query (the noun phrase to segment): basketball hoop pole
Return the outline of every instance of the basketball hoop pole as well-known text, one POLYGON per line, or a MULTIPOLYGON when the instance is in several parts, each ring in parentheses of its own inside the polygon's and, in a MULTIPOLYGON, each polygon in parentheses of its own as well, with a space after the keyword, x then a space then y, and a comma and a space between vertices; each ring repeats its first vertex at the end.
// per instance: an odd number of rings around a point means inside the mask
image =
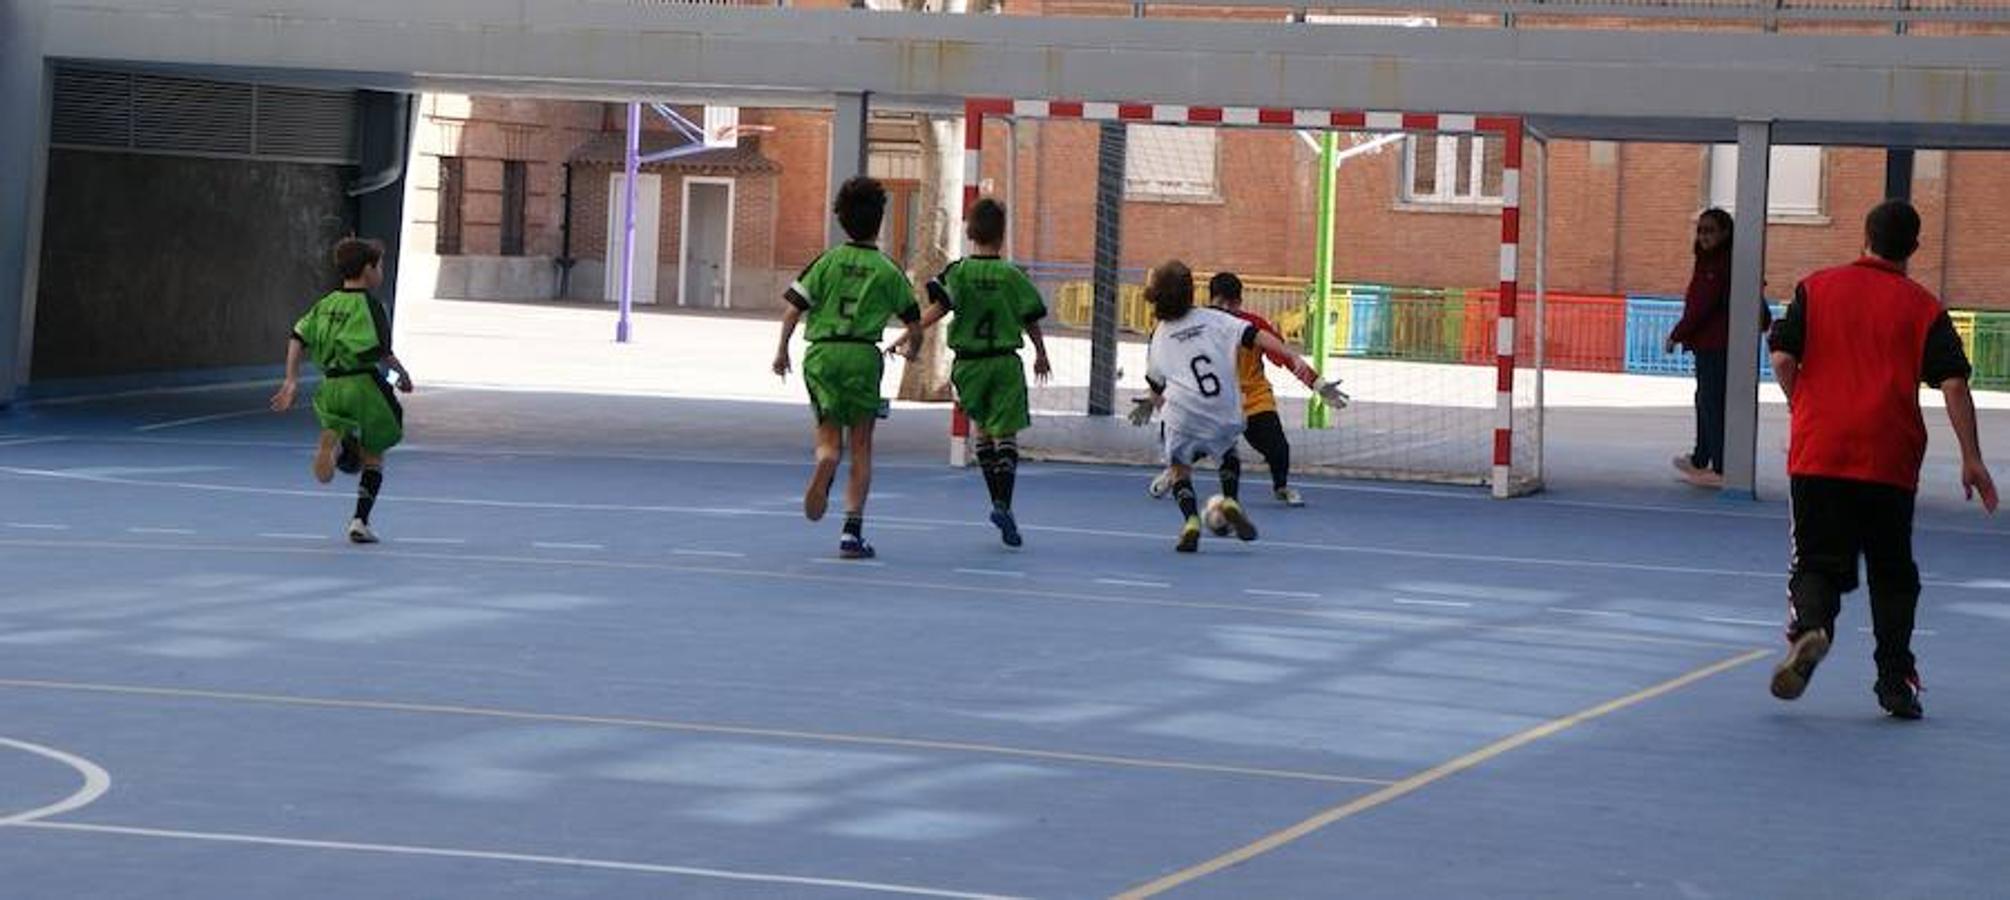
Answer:
POLYGON ((640 103, 631 101, 628 105, 624 161, 625 177, 624 181, 625 199, 622 244, 622 268, 616 343, 629 343, 634 273, 637 189, 639 166, 640 103))

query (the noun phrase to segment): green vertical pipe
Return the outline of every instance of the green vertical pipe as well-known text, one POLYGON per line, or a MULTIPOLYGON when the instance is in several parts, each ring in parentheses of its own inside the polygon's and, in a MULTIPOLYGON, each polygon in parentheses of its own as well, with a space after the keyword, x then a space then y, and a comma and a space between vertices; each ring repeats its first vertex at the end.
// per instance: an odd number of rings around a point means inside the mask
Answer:
MULTIPOLYGON (((1308 350, 1314 368, 1323 376, 1332 347, 1332 331, 1329 320, 1332 299, 1336 162, 1338 134, 1330 131, 1322 134, 1321 140, 1314 284, 1309 322, 1315 325, 1308 330, 1308 350)), ((1330 409, 1315 395, 1307 404, 1307 428, 1330 428, 1330 409)))

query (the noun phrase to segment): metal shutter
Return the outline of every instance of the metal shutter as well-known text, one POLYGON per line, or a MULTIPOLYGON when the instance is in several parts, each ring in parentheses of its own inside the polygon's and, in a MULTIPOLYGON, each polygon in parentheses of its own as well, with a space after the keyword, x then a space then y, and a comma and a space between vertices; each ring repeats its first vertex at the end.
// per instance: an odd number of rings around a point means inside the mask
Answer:
POLYGON ((62 65, 57 69, 52 102, 51 142, 59 146, 169 154, 281 160, 356 165, 357 101, 353 91, 266 86, 62 65))

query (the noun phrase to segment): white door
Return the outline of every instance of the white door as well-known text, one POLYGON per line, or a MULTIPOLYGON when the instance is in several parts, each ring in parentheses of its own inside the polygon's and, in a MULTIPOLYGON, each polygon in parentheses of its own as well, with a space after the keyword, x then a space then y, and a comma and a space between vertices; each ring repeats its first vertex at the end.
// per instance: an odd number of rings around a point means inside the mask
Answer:
MULTIPOLYGON (((658 256, 661 204, 661 176, 656 174, 639 174, 636 183, 637 207, 635 221, 635 266, 633 276, 633 302, 653 304, 657 299, 658 256)), ((626 195, 625 174, 617 171, 610 175, 608 194, 608 243, 604 297, 611 301, 619 301, 622 282, 626 195)))
POLYGON ((679 306, 706 308, 730 308, 730 291, 735 184, 731 178, 686 177, 683 188, 679 269, 679 306))

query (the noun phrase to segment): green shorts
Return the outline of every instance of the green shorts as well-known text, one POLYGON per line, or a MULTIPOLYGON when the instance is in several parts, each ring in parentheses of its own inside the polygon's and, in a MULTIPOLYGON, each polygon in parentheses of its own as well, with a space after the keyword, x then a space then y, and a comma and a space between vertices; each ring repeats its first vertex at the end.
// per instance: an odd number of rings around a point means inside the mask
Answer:
POLYGON ((985 435, 1000 437, 1017 434, 1031 425, 1027 384, 1022 360, 1015 352, 1001 355, 956 360, 952 367, 951 376, 959 403, 974 425, 985 435))
POLYGON ((382 377, 369 374, 355 374, 325 379, 314 394, 313 407, 322 428, 344 434, 354 433, 364 450, 374 455, 381 454, 401 442, 403 408, 393 394, 391 386, 382 377))
POLYGON ((884 361, 878 346, 870 342, 826 341, 811 344, 804 357, 803 374, 817 421, 847 426, 859 424, 877 416, 882 400, 880 392, 884 361))

